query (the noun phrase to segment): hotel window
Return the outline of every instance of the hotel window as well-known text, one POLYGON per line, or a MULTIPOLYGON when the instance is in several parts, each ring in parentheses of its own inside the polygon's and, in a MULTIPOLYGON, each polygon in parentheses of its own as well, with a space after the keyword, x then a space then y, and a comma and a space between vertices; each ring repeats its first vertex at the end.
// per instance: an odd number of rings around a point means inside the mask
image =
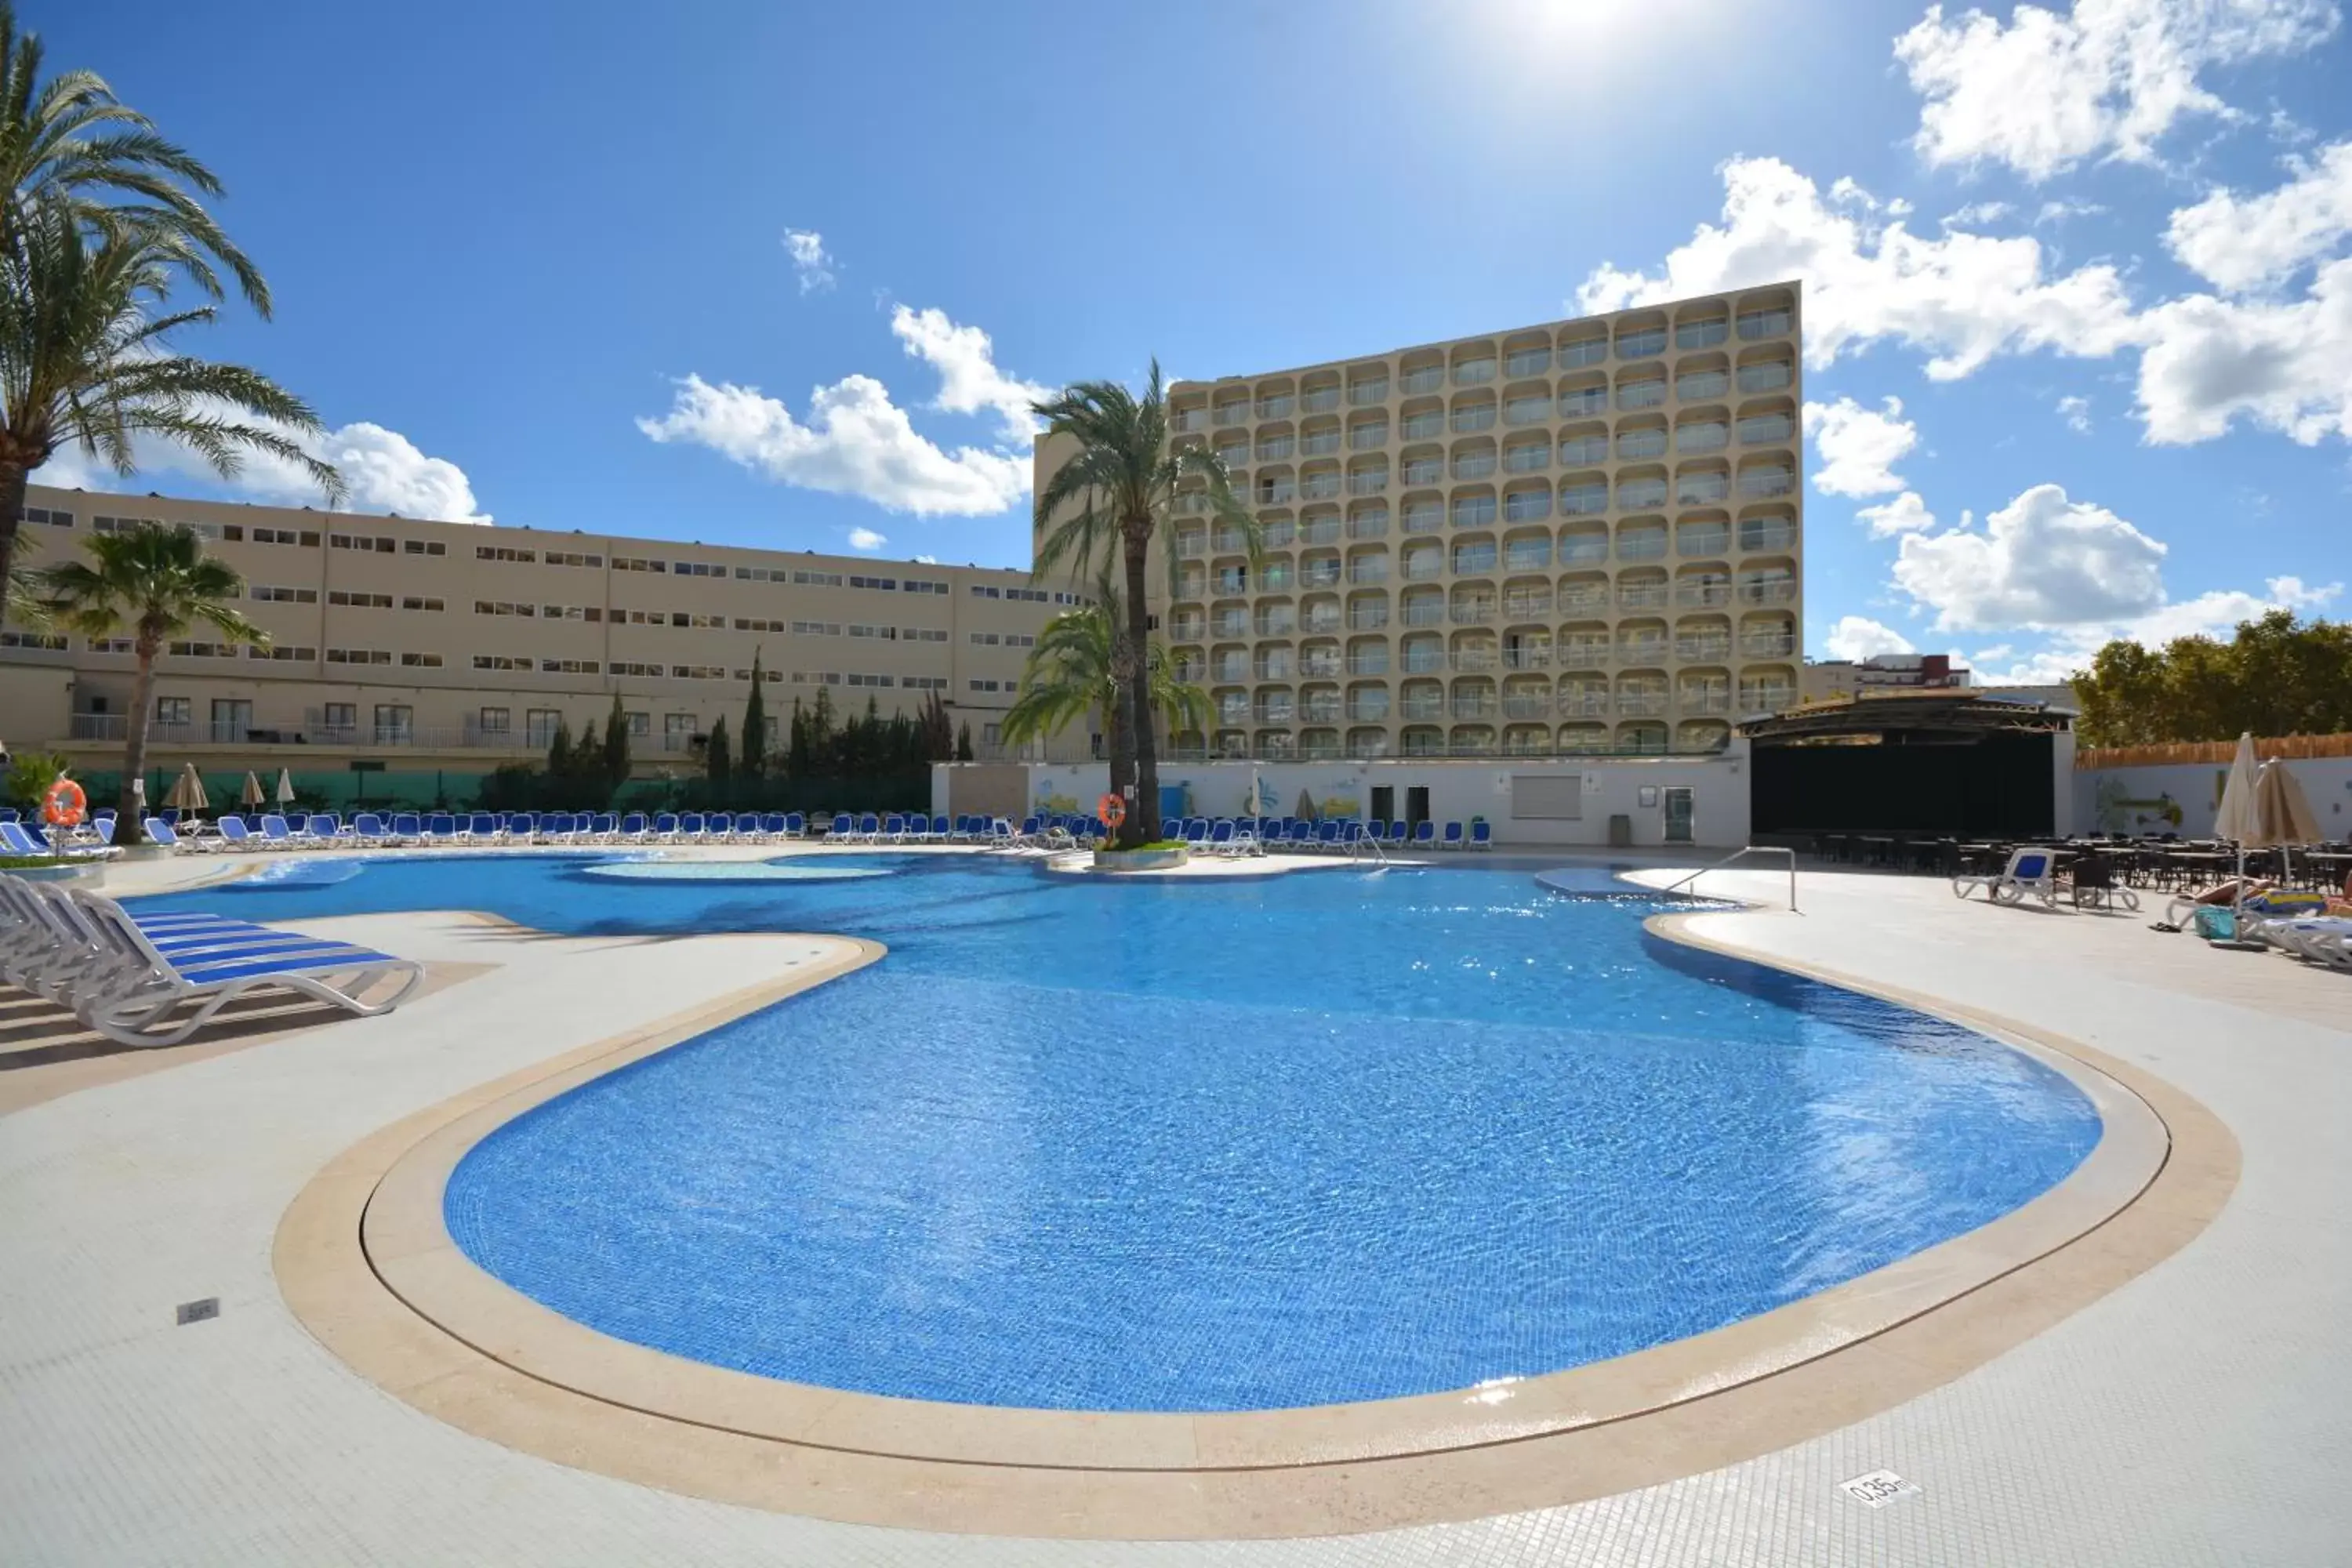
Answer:
POLYGON ((1573 368, 1601 363, 1608 358, 1610 344, 1606 336, 1595 336, 1561 344, 1558 362, 1563 369, 1573 368))
POLYGON ((684 577, 723 577, 728 574, 725 566, 710 563, 673 561, 671 569, 672 574, 684 577))
POLYGON ((888 577, 871 577, 852 574, 848 579, 848 585, 853 588, 896 591, 898 586, 897 579, 888 577))
POLYGON ((325 729, 347 733, 357 729, 356 704, 344 702, 330 702, 322 706, 322 722, 325 729))
POLYGON ((373 536, 335 533, 330 536, 331 547, 388 554, 394 552, 395 542, 388 536, 373 536))
POLYGON ((895 640, 897 634, 895 626, 852 624, 847 626, 847 635, 854 638, 885 639, 895 640))
POLYGON ((837 573, 828 573, 803 570, 794 570, 792 574, 792 582, 796 585, 839 587, 844 585, 844 575, 837 573))
POLYGON ((505 734, 510 731, 510 710, 506 707, 483 707, 478 712, 478 730, 485 734, 505 734))
POLYGON ((549 551, 544 553, 543 559, 545 563, 551 565, 595 568, 601 568, 603 562, 602 555, 573 552, 549 551))
POLYGON ((607 674, 642 679, 659 679, 663 674, 661 666, 632 661, 614 661, 607 663, 605 669, 607 674))
POLYGON ((847 675, 846 684, 853 687, 887 688, 895 686, 895 677, 886 674, 872 674, 853 672, 847 675))
POLYGON ((529 603, 520 604, 500 601, 475 601, 473 613, 482 616, 527 617, 536 618, 537 606, 529 603))
POLYGON ((248 645, 245 652, 248 659, 276 662, 311 662, 317 658, 316 648, 273 643, 269 647, 248 645))
POLYGON ((651 731, 649 712, 630 710, 624 714, 627 732, 633 739, 649 738, 651 731))
POLYGON ((69 646, 69 639, 63 635, 12 632, 0 632, 0 647, 45 651, 66 651, 69 646))
POLYGON ((900 640, 936 643, 947 643, 950 639, 950 634, 943 629, 907 627, 898 629, 900 640))
POLYGON ((252 542, 264 544, 292 545, 315 548, 320 544, 320 536, 318 532, 256 527, 250 531, 252 542))
POLYGON ((525 742, 531 747, 544 747, 551 744, 561 721, 560 710, 527 710, 525 742))
POLYGON ((1790 331, 1792 320, 1790 311, 1784 307, 1742 312, 1737 319, 1738 334, 1743 341, 1783 334, 1790 331))
POLYGON ((1003 591, 996 587, 979 584, 972 584, 971 591, 973 597, 1000 598, 1003 591))
POLYGON ((540 661, 540 668, 542 673, 597 674, 600 667, 595 660, 546 658, 540 661))
POLYGON ((390 608, 394 605, 391 596, 387 595, 335 590, 330 590, 326 599, 330 605, 352 607, 390 608))
POLYGON ((443 667, 444 656, 437 652, 403 652, 400 657, 400 662, 403 667, 437 668, 443 667))
POLYGON ((157 697, 155 700, 155 722, 163 725, 190 725, 193 721, 193 700, 185 697, 157 697))
POLYGON ((540 607, 541 618, 594 622, 602 622, 602 611, 600 607, 573 605, 544 605, 540 607))
POLYGON ((404 611, 441 612, 445 607, 444 600, 436 596, 406 595, 401 601, 400 606, 404 611))
POLYGON ((969 634, 971 643, 976 646, 999 646, 1001 635, 994 632, 985 633, 976 631, 969 634))
POLYGON ((841 636, 842 627, 839 624, 813 621, 795 620, 790 623, 791 632, 795 635, 814 635, 841 636))
POLYGON ((950 585, 947 582, 908 579, 901 582, 901 591, 913 593, 944 595, 950 593, 950 585))
POLYGON ((785 633, 788 629, 787 622, 761 618, 736 617, 733 622, 733 630, 761 633, 785 633))
POLYGON ((380 742, 404 742, 413 737, 414 710, 409 704, 378 704, 373 708, 376 740, 380 742))
POLYGON ((344 647, 328 647, 325 656, 326 662, 359 665, 388 665, 393 662, 390 650, 344 647))
POLYGON ((950 682, 944 677, 909 676, 904 679, 903 685, 909 689, 931 690, 947 689, 950 682))
POLYGON ((1005 683, 993 679, 975 679, 969 681, 969 689, 977 692, 996 692, 1005 689, 1005 683))
POLYGON ((403 541, 403 552, 408 554, 432 556, 446 556, 446 545, 444 542, 415 540, 403 541))
POLYGON ((841 675, 834 672, 809 672, 794 671, 791 678, 795 684, 826 685, 841 685, 841 675))
MULTIPOLYGON (((783 672, 778 668, 763 668, 760 672, 761 679, 769 681, 780 681, 783 679, 783 672)), ((747 668, 738 668, 733 671, 734 679, 740 680, 747 680, 752 678, 752 670, 747 668)))
POLYGON ((674 665, 670 667, 670 678, 684 679, 722 679, 727 678, 727 671, 723 667, 702 665, 674 665))
POLYGON ((131 637, 117 637, 91 639, 89 644, 89 651, 94 654, 131 654, 135 652, 135 641, 131 637))
POLYGON ((520 670, 530 671, 535 667, 531 658, 498 655, 478 654, 472 657, 472 668, 477 670, 498 671, 520 670))
POLYGON ((665 715, 664 726, 665 750, 682 750, 698 727, 696 714, 673 712, 665 715))
POLYGON ((74 517, 71 512, 58 510, 26 507, 23 510, 22 516, 25 522, 68 529, 73 526, 74 517))
POLYGON ((475 553, 478 561, 530 563, 536 563, 538 554, 532 550, 497 546, 477 546, 475 553))
POLYGON ((248 588, 248 596, 257 601, 293 603, 317 603, 318 592, 314 589, 255 584, 248 588))
POLYGON ((236 654, 236 648, 230 644, 199 641, 176 641, 169 644, 167 652, 175 657, 233 658, 236 654))
POLYGON ((655 559, 614 557, 613 561, 613 568, 617 571, 660 574, 667 574, 667 565, 666 562, 655 559))

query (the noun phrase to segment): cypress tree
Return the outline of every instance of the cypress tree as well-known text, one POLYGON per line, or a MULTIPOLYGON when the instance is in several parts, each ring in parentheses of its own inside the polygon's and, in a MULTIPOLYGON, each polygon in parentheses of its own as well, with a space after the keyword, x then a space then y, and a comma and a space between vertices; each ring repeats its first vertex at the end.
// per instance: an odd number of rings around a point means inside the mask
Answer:
POLYGON ((974 760, 975 754, 970 724, 967 720, 961 727, 956 745, 955 761, 967 763, 974 760))
POLYGON ((628 727, 620 695, 615 691, 604 730, 602 765, 610 789, 617 790, 627 778, 631 764, 628 727))
POLYGON ((727 783, 732 776, 732 767, 726 720, 722 716, 715 721, 708 739, 706 750, 706 773, 709 779, 717 784, 727 783))
POLYGON ((740 737, 740 773, 744 776, 756 779, 763 773, 770 742, 768 725, 764 710, 763 678, 761 650, 756 648, 751 674, 751 689, 744 711, 740 737))

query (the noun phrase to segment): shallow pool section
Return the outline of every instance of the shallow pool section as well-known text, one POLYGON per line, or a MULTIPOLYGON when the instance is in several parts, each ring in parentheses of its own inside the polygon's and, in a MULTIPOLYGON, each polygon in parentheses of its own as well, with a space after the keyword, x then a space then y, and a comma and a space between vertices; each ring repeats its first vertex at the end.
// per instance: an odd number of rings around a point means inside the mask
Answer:
POLYGON ((619 861, 581 868, 582 876, 622 882, 665 882, 692 884, 733 883, 779 883, 856 880, 893 875, 892 868, 811 862, 805 858, 760 862, 662 860, 619 861))
MULTIPOLYGON (((2064 1078, 2003 1044, 1888 1004, 1662 942, 1643 930, 1655 900, 1560 897, 1524 873, 1466 866, 1144 885, 1055 878, 1010 858, 820 855, 809 862, 896 874, 840 881, 614 883, 575 858, 385 858, 341 886, 255 889, 237 911, 261 920, 396 909, 471 907, 561 933, 837 931, 888 944, 881 963, 562 1095, 493 1132, 459 1163, 445 1194, 448 1228, 469 1258, 516 1289, 604 1333, 731 1369, 827 1386, 930 1400, 1077 1409, 1236 1411, 1426 1394, 1570 1368, 1722 1326, 1845 1281, 2008 1214, 2066 1176, 2099 1139, 2097 1113, 2064 1078)), ((141 906, 205 908, 205 891, 141 906)))

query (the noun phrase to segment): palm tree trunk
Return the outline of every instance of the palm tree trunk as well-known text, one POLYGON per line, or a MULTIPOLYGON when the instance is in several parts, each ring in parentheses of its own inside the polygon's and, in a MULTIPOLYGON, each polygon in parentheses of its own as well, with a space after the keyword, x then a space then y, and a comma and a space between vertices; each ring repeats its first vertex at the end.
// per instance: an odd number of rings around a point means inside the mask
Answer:
POLYGON ((1119 838, 1120 847, 1133 848, 1158 837, 1160 808, 1156 731, 1151 702, 1149 650, 1149 618, 1146 599, 1147 561, 1150 541, 1150 521, 1139 530, 1130 527, 1123 531, 1126 579, 1126 610, 1132 662, 1124 695, 1129 711, 1136 767, 1136 795, 1119 838))
POLYGON ((21 463, 0 461, 0 625, 5 622, 9 596, 7 591, 28 483, 28 469, 21 463))
POLYGON ((135 783, 143 775, 152 710, 156 646, 142 637, 137 645, 137 664, 131 713, 127 716, 124 763, 116 802, 117 819, 113 844, 119 847, 131 847, 144 841, 135 783))

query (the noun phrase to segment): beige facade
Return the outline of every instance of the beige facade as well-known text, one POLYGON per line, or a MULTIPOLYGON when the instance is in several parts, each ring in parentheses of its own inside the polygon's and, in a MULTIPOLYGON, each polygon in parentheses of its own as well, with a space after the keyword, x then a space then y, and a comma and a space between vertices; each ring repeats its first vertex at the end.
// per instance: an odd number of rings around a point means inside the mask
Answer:
MULTIPOLYGON (((1178 438, 1220 454, 1265 529, 1264 558, 1253 566, 1237 531, 1214 525, 1202 498, 1179 498, 1174 596, 1155 605, 1174 658, 1217 704, 1216 733, 1178 739, 1222 754, 1267 758, 1697 750, 1720 745, 1736 716, 1778 710, 1797 700, 1801 629, 1801 294, 1793 282, 1263 374, 1175 384, 1169 394, 1178 438)), ((1039 450, 1040 480, 1059 457, 1049 444, 1039 450)))
MULTIPOLYGON (((544 750, 557 719, 601 724, 616 692, 631 720, 641 765, 680 765, 719 717, 740 722, 755 652, 761 656, 772 720, 826 690, 837 712, 915 712, 934 689, 988 750, 1037 631, 1073 595, 1031 584, 1025 573, 203 501, 34 488, 24 531, 41 546, 37 562, 67 559, 79 541, 141 519, 193 525, 247 584, 243 610, 273 637, 269 652, 219 646, 194 629, 160 661, 153 739, 174 763, 341 767, 345 759, 381 759, 388 768, 487 768, 544 750)), ((89 767, 119 760, 134 673, 127 644, 33 634, 14 625, 0 633, 0 735, 12 746, 63 750, 89 767)), ((1086 756, 1089 737, 1073 731, 1053 752, 1086 756)))

